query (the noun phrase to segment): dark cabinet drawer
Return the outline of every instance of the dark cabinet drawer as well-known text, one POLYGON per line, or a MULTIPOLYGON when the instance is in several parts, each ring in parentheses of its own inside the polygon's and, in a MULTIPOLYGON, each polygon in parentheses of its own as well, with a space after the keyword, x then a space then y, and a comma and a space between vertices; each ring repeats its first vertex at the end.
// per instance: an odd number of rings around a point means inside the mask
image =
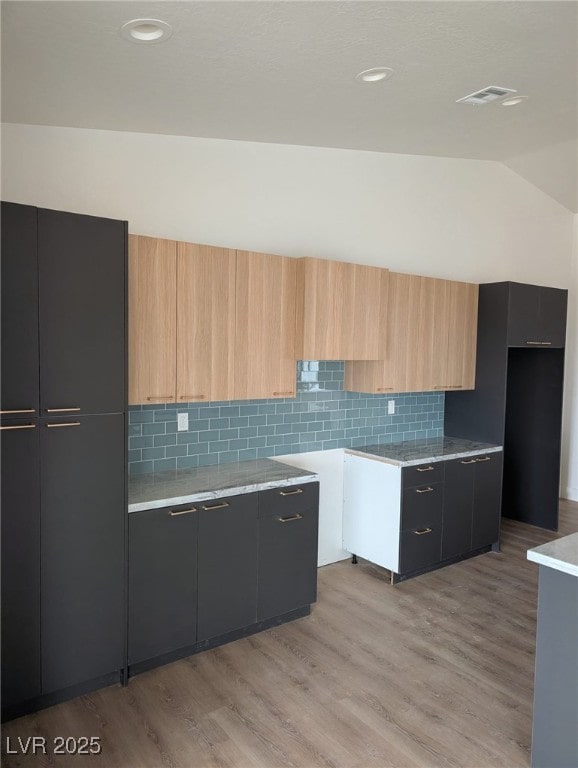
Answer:
POLYGON ((404 489, 402 497, 401 529, 406 530, 434 524, 441 525, 443 500, 443 483, 433 483, 415 488, 404 489))
POLYGON ((259 494, 259 517, 297 513, 318 506, 319 488, 319 482, 310 482, 297 485, 288 486, 262 491, 259 494))
POLYGON ((442 482, 444 478, 444 462, 440 461, 405 467, 402 470, 402 487, 405 488, 424 485, 429 485, 433 483, 442 482))
POLYGON ((407 573, 436 564, 441 560, 441 527, 439 523, 402 532, 400 542, 400 573, 407 573))

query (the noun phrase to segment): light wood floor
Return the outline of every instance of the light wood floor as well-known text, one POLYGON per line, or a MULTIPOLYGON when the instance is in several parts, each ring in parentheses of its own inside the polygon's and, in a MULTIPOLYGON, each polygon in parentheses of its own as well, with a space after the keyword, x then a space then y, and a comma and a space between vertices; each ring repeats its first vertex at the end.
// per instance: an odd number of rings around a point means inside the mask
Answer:
MULTIPOLYGON (((309 617, 133 678, 128 688, 111 687, 5 725, 2 739, 33 736, 101 736, 103 753, 100 757, 3 757, 4 766, 86 766, 90 768, 275 768, 282 765, 297 768, 380 768, 408 766, 512 767, 529 765, 538 566, 526 561, 526 549, 556 538, 555 534, 508 520, 503 521, 501 554, 490 553, 392 587, 387 572, 362 561, 356 567, 347 562, 324 567, 319 571, 319 600, 309 617)), ((559 537, 578 530, 578 504, 562 501, 559 537)))

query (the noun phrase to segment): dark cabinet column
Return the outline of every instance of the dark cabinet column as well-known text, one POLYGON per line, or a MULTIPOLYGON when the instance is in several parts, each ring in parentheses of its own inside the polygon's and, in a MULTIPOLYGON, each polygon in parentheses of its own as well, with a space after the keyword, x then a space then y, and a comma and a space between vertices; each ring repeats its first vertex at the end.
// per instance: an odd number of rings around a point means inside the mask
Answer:
POLYGON ((1 364, 2 374, 0 407, 6 417, 27 417, 22 411, 32 411, 28 416, 36 417, 39 405, 38 312, 37 213, 37 209, 29 206, 2 202, 1 207, 1 364), (16 411, 12 415, 6 411, 16 411))
POLYGON ((565 347, 566 328, 567 300, 568 294, 566 290, 546 287, 540 287, 540 320, 542 339, 546 345, 554 347, 565 347))
POLYGON ((195 644, 196 640, 197 605, 197 557, 198 505, 190 504, 168 509, 157 509, 131 513, 129 520, 129 664, 133 665, 195 644))
POLYGON ((49 693, 110 674, 123 668, 124 625, 124 534, 125 528, 124 481, 125 461, 124 414, 46 420, 40 425, 42 478, 41 568, 42 630, 42 693, 49 693))
POLYGON ((464 457, 466 458, 447 461, 445 468, 445 481, 443 515, 442 550, 442 560, 461 555, 471 550, 472 518, 474 502, 474 479, 476 463, 476 457, 464 457))
POLYGON ((318 522, 318 504, 319 488, 318 483, 308 483, 301 486, 281 488, 264 491, 259 494, 259 551, 258 606, 257 617, 259 621, 286 613, 311 604, 316 601, 317 583, 318 522))
POLYGON ((476 458, 471 548, 475 549, 494 544, 499 541, 501 510, 502 473, 503 452, 497 452, 476 458))
POLYGON ((258 522, 257 493, 200 503, 199 516, 198 595, 198 641, 206 640, 255 623, 257 615, 258 522))
POLYGON ((41 407, 44 416, 48 409, 79 408, 81 413, 115 413, 124 411, 126 406, 125 365, 125 248, 126 222, 48 210, 38 209, 38 242, 40 309, 41 407))
POLYGON ((1 558, 2 604, 1 624, 2 632, 2 708, 4 716, 10 716, 10 709, 41 694, 40 665, 40 494, 39 471, 39 434, 38 421, 19 421, 2 424, 0 434, 2 464, 1 469, 1 558))
POLYGON ((511 282, 509 286, 508 327, 507 345, 525 347, 535 342, 539 343, 543 340, 539 317, 540 311, 540 287, 536 286, 511 282))

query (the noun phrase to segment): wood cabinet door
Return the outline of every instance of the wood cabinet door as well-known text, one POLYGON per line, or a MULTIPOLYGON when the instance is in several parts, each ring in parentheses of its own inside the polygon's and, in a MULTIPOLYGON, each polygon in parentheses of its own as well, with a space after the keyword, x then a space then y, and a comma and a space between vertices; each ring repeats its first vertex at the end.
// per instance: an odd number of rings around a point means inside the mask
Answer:
POLYGON ((473 389, 475 385, 475 376, 477 337, 477 320, 478 288, 477 284, 453 281, 449 285, 448 299, 449 317, 447 352, 447 389, 473 389))
POLYGON ((129 243, 129 404, 149 404, 175 402, 176 350, 176 242, 143 236, 130 235, 129 243))
POLYGON ((41 408, 44 415, 54 409, 63 409, 85 413, 119 413, 126 409, 126 222, 51 210, 38 209, 39 316, 41 408))
POLYGON ((368 266, 306 257, 299 260, 298 346, 297 359, 354 360, 384 360, 386 340, 382 332, 380 317, 385 310, 387 302, 387 294, 384 289, 387 285, 387 270, 368 266))
POLYGON ((544 342, 544 346, 549 346, 562 348, 565 346, 566 328, 567 304, 568 293, 567 290, 545 287, 541 287, 540 292, 540 321, 541 341, 544 342))
POLYGON ((0 406, 2 414, 6 417, 36 416, 39 408, 39 350, 38 327, 38 271, 37 248, 37 209, 30 206, 1 202, 1 322, 0 326, 1 340, 1 368, 2 372, 0 406))
POLYGON ((177 252, 177 402, 232 400, 234 396, 234 363, 236 254, 234 250, 209 246, 179 242, 177 252))
POLYGON ((427 391, 437 388, 436 371, 443 368, 445 358, 444 343, 436 346, 436 341, 443 337, 439 330, 439 324, 446 328, 446 320, 442 317, 440 312, 436 313, 436 304, 440 299, 441 288, 445 286, 445 282, 430 278, 412 275, 410 282, 410 301, 406 320, 408 349, 405 391, 427 391))
POLYGON ((251 252, 237 251, 237 273, 235 341, 235 399, 294 397, 296 392, 296 364, 295 341, 297 264, 295 259, 251 252))

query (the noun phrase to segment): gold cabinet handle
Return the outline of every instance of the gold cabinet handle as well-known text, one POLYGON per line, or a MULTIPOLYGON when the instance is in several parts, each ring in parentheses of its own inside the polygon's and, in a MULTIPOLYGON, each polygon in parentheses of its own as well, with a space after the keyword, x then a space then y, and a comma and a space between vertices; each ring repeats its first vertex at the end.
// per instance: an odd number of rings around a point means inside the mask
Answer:
POLYGON ((466 465, 468 465, 476 463, 477 459, 475 458, 468 460, 463 460, 462 459, 461 464, 466 465))
POLYGON ((424 528, 426 529, 416 530, 412 532, 416 535, 423 535, 428 534, 432 532, 432 529, 430 528, 424 528))
POLYGON ((486 457, 478 458, 474 461, 479 462, 484 462, 492 460, 490 456, 484 456, 486 457))
POLYGON ((162 400, 171 400, 173 399, 173 395, 158 395, 156 396, 147 396, 147 401, 162 400))
POLYGON ((541 345, 546 346, 552 345, 552 343, 551 341, 547 341, 545 342, 540 342, 541 345))
POLYGON ((211 511, 229 507, 229 503, 225 502, 219 504, 208 506, 204 505, 203 504, 202 509, 206 511, 211 511))
POLYGON ((432 492, 434 491, 434 488, 432 487, 428 487, 424 489, 416 489, 416 493, 420 494, 432 492))
POLYGON ((418 467, 416 471, 418 472, 422 472, 433 471, 434 469, 434 467, 430 465, 430 466, 424 468, 418 467))
POLYGON ((287 517, 282 517, 278 518, 278 522, 284 523, 299 520, 303 518, 303 514, 295 514, 295 515, 287 517))
POLYGON ((27 414, 34 413, 37 411, 34 409, 20 409, 16 410, 0 410, 0 415, 19 414, 27 414))
POLYGON ((176 511, 171 510, 169 513, 170 516, 179 516, 187 514, 196 512, 197 510, 196 508, 192 507, 192 508, 184 510, 176 511))
POLYGON ((446 388, 451 389, 463 389, 463 385, 459 384, 461 385, 450 385, 446 388))
POLYGON ((48 428, 59 428, 79 426, 81 425, 81 422, 77 421, 73 422, 67 422, 51 423, 47 423, 46 426, 48 428))
POLYGON ((13 430, 32 429, 36 428, 36 424, 27 424, 23 425, 4 425, 0 426, 0 430, 13 430))
POLYGON ((291 491, 279 491, 279 495, 284 496, 288 496, 297 495, 303 493, 303 491, 300 487, 296 489, 291 491))
POLYGON ((294 390, 289 390, 291 391, 275 391, 273 392, 273 396, 285 396, 289 395, 290 396, 294 395, 294 390))
POLYGON ((195 394, 193 395, 180 395, 179 398, 180 400, 187 401, 198 399, 206 399, 206 395, 202 394, 195 394))
POLYGON ((378 387, 377 386, 376 391, 380 392, 381 391, 393 391, 393 387, 378 387))
POLYGON ((528 345, 542 345, 542 342, 538 341, 526 341, 525 343, 528 345))
POLYGON ((58 413, 77 412, 81 411, 81 407, 70 407, 66 408, 49 408, 45 409, 47 413, 58 413))

